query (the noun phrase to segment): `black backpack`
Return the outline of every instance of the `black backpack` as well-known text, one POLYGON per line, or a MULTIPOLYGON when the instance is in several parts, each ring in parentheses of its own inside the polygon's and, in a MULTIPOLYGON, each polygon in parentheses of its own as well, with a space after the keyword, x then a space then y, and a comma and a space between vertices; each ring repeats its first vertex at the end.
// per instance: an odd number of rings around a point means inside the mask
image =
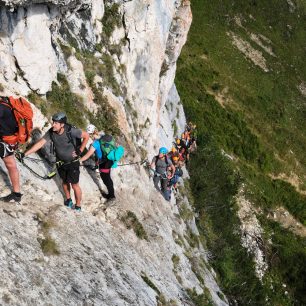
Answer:
MULTIPOLYGON (((75 126, 68 123, 64 124, 69 128, 66 130, 66 134, 69 140, 68 139, 68 143, 72 143, 74 147, 76 152, 78 152, 81 146, 82 142, 81 138, 76 138, 72 137, 71 132, 72 128, 76 128, 75 126)), ((48 132, 49 132, 50 137, 52 144, 50 148, 50 153, 55 154, 54 142, 53 131, 51 127, 48 132)))

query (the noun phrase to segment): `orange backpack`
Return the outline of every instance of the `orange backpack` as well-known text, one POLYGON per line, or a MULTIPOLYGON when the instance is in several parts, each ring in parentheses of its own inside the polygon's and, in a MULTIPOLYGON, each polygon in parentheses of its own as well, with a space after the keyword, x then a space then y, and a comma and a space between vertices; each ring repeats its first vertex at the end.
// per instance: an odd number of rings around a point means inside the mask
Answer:
POLYGON ((30 103, 21 97, 19 98, 15 98, 11 96, 9 97, 1 97, 0 103, 7 106, 12 110, 18 125, 18 130, 16 134, 2 137, 3 141, 9 144, 24 143, 29 139, 31 132, 33 128, 33 111, 31 107, 30 103))

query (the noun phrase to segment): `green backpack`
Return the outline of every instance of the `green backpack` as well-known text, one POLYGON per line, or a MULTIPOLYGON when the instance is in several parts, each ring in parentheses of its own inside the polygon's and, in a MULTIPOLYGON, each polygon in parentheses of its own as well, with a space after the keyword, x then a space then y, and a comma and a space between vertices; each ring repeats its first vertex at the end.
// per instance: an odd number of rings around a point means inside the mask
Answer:
POLYGON ((108 154, 112 151, 116 149, 115 141, 113 137, 110 135, 103 135, 99 140, 102 153, 102 159, 103 159, 107 158, 108 154))
POLYGON ((123 157, 124 153, 124 148, 121 146, 117 146, 116 147, 114 138, 110 135, 104 135, 99 140, 102 153, 102 161, 105 161, 106 159, 110 160, 114 162, 112 168, 116 168, 118 165, 118 161, 123 157))

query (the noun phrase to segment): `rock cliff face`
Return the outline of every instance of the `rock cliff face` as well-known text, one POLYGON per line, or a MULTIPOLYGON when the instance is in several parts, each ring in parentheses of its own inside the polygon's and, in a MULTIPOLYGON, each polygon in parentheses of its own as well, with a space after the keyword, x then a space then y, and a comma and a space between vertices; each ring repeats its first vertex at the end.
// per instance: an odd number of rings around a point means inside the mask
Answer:
MULTIPOLYGON (((19 165, 21 173, 23 198, 21 206, 0 203, 0 230, 1 258, 0 304, 25 305, 157 305, 192 305, 195 296, 218 305, 228 304, 214 279, 214 274, 207 262, 205 251, 197 238, 197 229, 189 207, 187 194, 182 191, 169 204, 154 190, 145 169, 138 165, 121 167, 112 172, 116 188, 117 198, 113 206, 106 208, 100 192, 103 187, 94 172, 82 169, 81 182, 83 193, 83 212, 78 214, 64 208, 59 178, 46 182, 34 177, 27 169, 19 165)), ((0 90, 2 95, 20 95, 39 98, 35 108, 35 126, 44 131, 48 128, 47 109, 50 105, 49 95, 55 85, 60 86, 64 75, 72 95, 78 99, 75 109, 82 108, 81 119, 86 123, 91 118, 99 119, 99 114, 103 110, 101 99, 116 113, 116 120, 126 146, 127 152, 124 162, 139 161, 145 153, 151 159, 160 145, 170 147, 174 137, 185 126, 184 112, 174 84, 176 61, 185 42, 191 21, 190 2, 185 0, 81 1, 21 1, 2 1, 0 19, 0 90)), ((5 169, 1 160, 1 195, 9 192, 9 183, 5 169)), ((36 171, 45 171, 45 165, 31 163, 36 171)))

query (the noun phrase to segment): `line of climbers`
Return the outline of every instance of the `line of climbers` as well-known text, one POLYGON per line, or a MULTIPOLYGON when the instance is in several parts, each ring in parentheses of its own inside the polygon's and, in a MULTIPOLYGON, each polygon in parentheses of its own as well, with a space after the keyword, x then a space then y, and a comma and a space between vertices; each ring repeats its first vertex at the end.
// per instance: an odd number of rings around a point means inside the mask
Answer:
POLYGON ((68 207, 75 209, 77 211, 81 211, 82 192, 79 183, 80 167, 84 161, 95 155, 98 170, 103 181, 108 192, 101 195, 109 201, 115 199, 113 183, 110 173, 112 168, 117 167, 117 163, 124 154, 124 148, 121 146, 116 146, 114 139, 111 135, 99 135, 97 129, 91 124, 87 127, 87 131, 83 131, 67 123, 67 118, 65 113, 61 112, 57 113, 52 116, 52 127, 29 149, 24 152, 17 150, 19 145, 27 142, 33 128, 33 112, 30 103, 22 98, 16 99, 12 97, 0 97, 0 155, 7 169, 12 185, 12 192, 8 195, 0 198, 1 201, 8 202, 20 202, 22 197, 20 190, 20 185, 19 172, 16 163, 15 157, 24 164, 24 160, 29 155, 38 151, 47 143, 51 143, 52 152, 56 158, 56 163, 57 171, 61 179, 65 197, 64 204, 68 207), (84 156, 83 153, 90 138, 92 138, 92 144, 84 156), (75 205, 72 201, 71 194, 71 189, 73 190, 75 199, 75 205))
POLYGON ((190 153, 193 153, 196 149, 197 145, 196 144, 197 134, 196 125, 192 124, 190 121, 185 127, 185 129, 180 138, 176 138, 170 151, 164 147, 160 147, 158 155, 154 156, 151 163, 150 168, 150 172, 153 179, 154 185, 157 190, 162 193, 162 194, 167 201, 171 201, 171 194, 172 189, 177 190, 177 184, 180 177, 182 177, 183 173, 182 167, 189 162, 190 157, 190 153))
MULTIPOLYGON (((24 160, 29 155, 38 151, 47 143, 51 143, 52 152, 56 158, 56 168, 61 179, 65 196, 64 205, 77 211, 81 210, 82 191, 79 184, 80 168, 83 162, 94 156, 96 168, 99 172, 102 180, 107 189, 108 193, 102 192, 102 196, 108 201, 115 199, 114 185, 111 176, 111 169, 116 168, 124 153, 124 147, 116 146, 114 138, 110 135, 99 135, 98 131, 94 125, 89 124, 86 131, 77 128, 68 123, 66 114, 62 112, 57 113, 52 116, 52 127, 29 149, 24 152, 17 150, 19 145, 27 142, 33 128, 33 112, 30 103, 22 98, 0 97, 0 155, 7 169, 12 185, 12 192, 8 195, 0 198, 3 202, 21 202, 19 173, 14 156, 25 165, 24 160), (71 188, 74 192, 75 204, 71 200, 71 188), (93 140, 87 151, 86 146, 90 138, 93 140)), ((174 146, 170 152, 164 147, 159 150, 159 154, 153 158, 150 170, 154 172, 153 179, 156 189, 162 192, 166 200, 171 200, 171 187, 176 188, 176 183, 183 173, 181 167, 189 161, 189 154, 196 149, 196 129, 190 122, 186 127, 182 137, 174 142, 174 146)))

